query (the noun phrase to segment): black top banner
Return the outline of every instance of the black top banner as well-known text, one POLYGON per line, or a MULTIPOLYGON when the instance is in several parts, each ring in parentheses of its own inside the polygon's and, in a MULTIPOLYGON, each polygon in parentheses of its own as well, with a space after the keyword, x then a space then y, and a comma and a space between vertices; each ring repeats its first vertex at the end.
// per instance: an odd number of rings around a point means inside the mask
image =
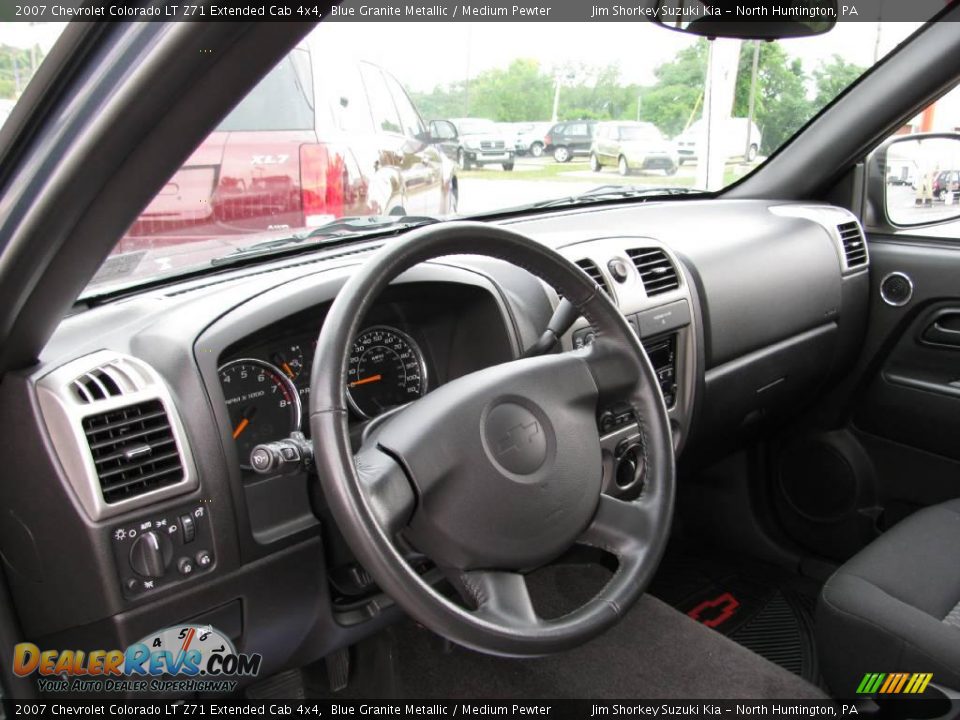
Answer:
POLYGON ((657 21, 669 24, 692 22, 703 18, 748 22, 808 21, 813 22, 925 22, 959 0, 839 0, 835 3, 797 0, 754 1, 720 0, 541 0, 483 0, 479 2, 442 0, 349 0, 336 4, 303 0, 217 0, 210 2, 184 3, 96 0, 58 0, 51 2, 5 0, 0 6, 0 22, 30 22, 205 21, 261 20, 278 22, 320 20, 359 22, 606 22, 657 21))

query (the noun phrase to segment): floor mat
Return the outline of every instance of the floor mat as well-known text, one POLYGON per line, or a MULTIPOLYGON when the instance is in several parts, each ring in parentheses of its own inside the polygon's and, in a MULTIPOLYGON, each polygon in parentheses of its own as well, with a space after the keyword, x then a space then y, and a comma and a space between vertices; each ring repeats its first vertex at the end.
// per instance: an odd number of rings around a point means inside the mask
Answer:
POLYGON ((649 589, 650 593, 701 623, 721 633, 765 658, 815 684, 820 683, 813 629, 813 611, 820 586, 813 581, 763 563, 740 560, 684 548, 670 548, 649 589))

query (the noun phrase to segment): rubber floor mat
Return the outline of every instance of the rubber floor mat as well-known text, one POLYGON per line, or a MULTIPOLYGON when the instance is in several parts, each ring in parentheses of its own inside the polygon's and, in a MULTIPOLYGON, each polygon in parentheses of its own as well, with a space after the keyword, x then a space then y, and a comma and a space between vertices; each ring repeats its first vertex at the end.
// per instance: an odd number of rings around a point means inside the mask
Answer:
POLYGON ((821 684, 813 632, 813 610, 820 586, 813 581, 766 564, 670 548, 649 589, 650 593, 701 623, 725 635, 756 653, 814 684, 821 684))

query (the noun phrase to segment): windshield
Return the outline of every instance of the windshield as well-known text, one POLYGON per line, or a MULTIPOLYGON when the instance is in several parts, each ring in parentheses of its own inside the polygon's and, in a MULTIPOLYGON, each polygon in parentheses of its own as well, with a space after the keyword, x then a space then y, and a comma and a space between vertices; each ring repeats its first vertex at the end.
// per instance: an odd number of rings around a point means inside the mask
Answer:
MULTIPOLYGON (((608 23, 404 22, 402 34, 394 23, 324 21, 262 80, 194 151, 127 231, 86 291, 95 294, 227 261, 239 253, 270 250, 383 230, 389 220, 416 218, 468 217, 523 206, 656 198, 659 194, 694 198, 697 191, 719 191, 758 167, 828 103, 919 27, 919 23, 842 22, 826 35, 769 42, 705 39, 641 22, 608 23)), ((4 87, 12 99, 18 94, 8 82, 4 87)))

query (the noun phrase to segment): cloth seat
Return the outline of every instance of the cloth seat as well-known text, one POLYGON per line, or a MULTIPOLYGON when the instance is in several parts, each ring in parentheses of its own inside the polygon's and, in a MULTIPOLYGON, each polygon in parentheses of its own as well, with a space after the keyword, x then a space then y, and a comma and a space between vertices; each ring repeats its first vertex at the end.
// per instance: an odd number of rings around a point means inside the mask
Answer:
POLYGON ((841 698, 853 697, 865 673, 918 672, 933 673, 932 683, 956 690, 960 689, 960 498, 919 511, 900 522, 857 554, 834 573, 822 589, 817 610, 816 633, 822 672, 834 695, 841 698))

